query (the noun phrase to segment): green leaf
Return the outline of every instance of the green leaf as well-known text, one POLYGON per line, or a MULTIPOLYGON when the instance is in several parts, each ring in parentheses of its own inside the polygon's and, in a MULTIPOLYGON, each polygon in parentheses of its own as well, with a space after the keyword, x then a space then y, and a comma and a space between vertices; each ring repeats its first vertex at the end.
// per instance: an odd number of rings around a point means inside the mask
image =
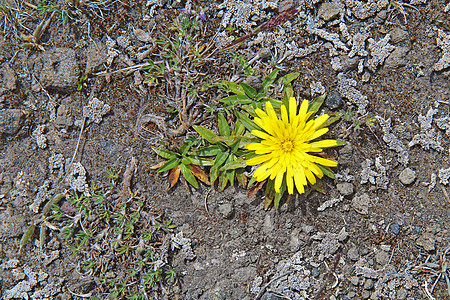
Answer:
POLYGON ((274 199, 274 209, 277 210, 279 206, 279 203, 281 199, 285 192, 286 188, 286 186, 282 184, 282 186, 280 188, 280 193, 276 193, 274 199))
POLYGON ((326 93, 314 99, 310 105, 309 104, 308 112, 313 112, 312 116, 313 115, 318 111, 324 102, 325 99, 327 95, 326 93))
POLYGON ((163 149, 161 149, 151 146, 152 150, 156 152, 156 154, 160 156, 165 159, 171 159, 176 157, 179 156, 177 153, 167 150, 163 149))
POLYGON ((297 79, 300 74, 301 73, 295 72, 294 73, 290 73, 285 75, 278 80, 278 83, 281 83, 285 85, 290 83, 294 80, 297 79))
POLYGON ((249 99, 247 95, 233 95, 220 99, 219 101, 221 102, 230 104, 235 105, 240 104, 242 105, 249 104, 254 100, 249 99))
POLYGON ((228 183, 228 179, 229 180, 227 175, 226 172, 221 172, 219 178, 219 188, 222 192, 223 191, 228 183))
POLYGON ((332 171, 330 167, 326 166, 324 166, 317 164, 317 165, 321 170, 323 173, 323 174, 332 179, 336 179, 334 172, 332 171))
POLYGON ((312 188, 318 192, 323 193, 321 194, 325 194, 325 190, 322 186, 320 182, 321 181, 317 181, 314 185, 311 185, 312 188))
POLYGON ((337 112, 335 113, 330 115, 330 117, 322 124, 321 128, 323 128, 327 127, 332 124, 339 120, 343 115, 342 112, 337 112))
POLYGON ((193 128, 204 138, 209 142, 214 144, 216 141, 217 136, 215 133, 208 129, 198 125, 192 125, 193 128))
POLYGON ((255 101, 259 101, 263 100, 266 96, 266 93, 258 93, 256 96, 255 101))
POLYGON ((195 150, 195 155, 198 156, 215 156, 220 153, 223 152, 225 147, 221 147, 220 144, 213 144, 215 145, 210 145, 206 147, 200 149, 196 151, 195 150))
POLYGON ((159 172, 161 172, 169 170, 179 165, 180 163, 180 159, 175 157, 166 162, 158 171, 159 172))
POLYGON ((245 170, 246 169, 237 169, 235 174, 236 178, 241 186, 245 188, 246 188, 248 180, 247 176, 244 174, 245 170))
POLYGON ((256 130, 260 130, 262 129, 258 126, 244 114, 241 112, 237 110, 233 112, 237 118, 249 131, 256 130))
POLYGON ((183 176, 194 188, 198 189, 199 185, 192 172, 189 168, 189 167, 183 164, 180 165, 181 169, 181 173, 182 171, 183 176))
POLYGON ((226 92, 231 92, 237 95, 245 95, 245 94, 241 89, 241 87, 237 84, 230 81, 220 80, 215 83, 218 87, 226 92))
POLYGON ((196 156, 189 156, 188 158, 191 162, 192 164, 200 166, 212 166, 214 162, 214 160, 212 159, 204 158, 196 156))
MULTIPOLYGON (((242 157, 239 157, 233 160, 230 160, 223 166, 219 169, 219 171, 223 171, 232 170, 240 168, 245 168, 247 165, 242 157)), ((231 155, 230 156, 231 158, 231 155)))
POLYGON ((239 136, 243 135, 245 131, 245 127, 239 119, 238 118, 235 122, 234 130, 233 131, 233 135, 238 136, 239 136))
POLYGON ((218 123, 219 131, 222 136, 229 136, 230 134, 230 128, 228 123, 222 112, 219 112, 218 115, 218 123))
POLYGON ((219 169, 225 162, 228 158, 229 154, 228 152, 222 152, 218 154, 214 162, 214 165, 211 167, 210 172, 210 178, 211 184, 212 186, 217 178, 218 178, 219 174, 219 169))
POLYGON ((241 82, 240 85, 242 89, 243 91, 244 89, 245 94, 252 99, 256 99, 257 94, 258 94, 256 89, 249 85, 243 82, 241 82))
POLYGON ((262 83, 262 87, 265 93, 266 92, 270 84, 272 84, 275 80, 277 76, 279 71, 278 69, 274 69, 270 74, 266 76, 262 83))
POLYGON ((274 180, 268 179, 267 181, 265 194, 264 209, 266 210, 269 208, 273 201, 276 193, 274 189, 274 180))
POLYGON ((346 142, 338 140, 336 140, 337 142, 337 146, 342 146, 346 145, 346 142))

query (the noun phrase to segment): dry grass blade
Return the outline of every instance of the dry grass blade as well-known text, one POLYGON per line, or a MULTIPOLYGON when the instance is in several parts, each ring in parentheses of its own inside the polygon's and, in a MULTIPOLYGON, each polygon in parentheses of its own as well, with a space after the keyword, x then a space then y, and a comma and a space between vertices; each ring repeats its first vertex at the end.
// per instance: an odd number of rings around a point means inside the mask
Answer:
POLYGON ((247 193, 247 198, 251 198, 251 197, 255 196, 258 191, 261 190, 261 189, 267 180, 263 180, 265 181, 258 182, 253 185, 249 190, 248 195, 247 193))
POLYGON ((195 177, 206 184, 210 185, 210 182, 208 176, 205 171, 202 170, 199 166, 191 164, 189 167, 195 177))

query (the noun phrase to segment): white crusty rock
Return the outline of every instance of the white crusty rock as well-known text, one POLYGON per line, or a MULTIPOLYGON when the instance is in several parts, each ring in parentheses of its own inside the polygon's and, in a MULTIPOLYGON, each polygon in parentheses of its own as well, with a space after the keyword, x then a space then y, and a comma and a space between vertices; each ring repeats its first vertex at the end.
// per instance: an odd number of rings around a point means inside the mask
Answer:
POLYGON ((339 73, 337 77, 338 77, 338 90, 342 97, 348 99, 350 102, 358 107, 358 113, 362 115, 366 113, 366 108, 369 102, 368 97, 364 95, 358 90, 355 88, 357 81, 351 78, 347 78, 343 73, 339 73))
POLYGON ((450 34, 446 34, 443 30, 439 29, 438 30, 437 37, 436 39, 437 45, 442 51, 442 57, 437 61, 433 67, 435 71, 440 71, 449 67, 450 67, 450 34))
POLYGON ((396 151, 398 154, 398 161, 402 164, 406 166, 408 164, 409 160, 409 153, 408 153, 406 145, 397 138, 391 131, 391 121, 389 118, 385 119, 379 116, 375 116, 378 121, 382 129, 383 133, 383 140, 386 142, 390 149, 396 151))
POLYGON ((370 71, 374 72, 378 66, 383 64, 385 60, 396 47, 390 44, 389 45, 390 36, 388 33, 384 38, 378 41, 373 40, 375 39, 369 38, 368 41, 369 43, 368 48, 370 52, 370 57, 367 62, 367 66, 370 71))
POLYGON ((428 150, 431 148, 437 151, 443 151, 444 149, 441 144, 442 136, 440 132, 436 132, 435 128, 432 127, 433 116, 437 113, 437 109, 430 108, 425 117, 421 114, 419 115, 418 120, 420 124, 420 132, 414 136, 412 140, 409 142, 408 146, 412 147, 415 145, 420 144, 424 149, 428 150))
POLYGON ((390 1, 388 0, 371 0, 367 1, 349 0, 345 0, 345 2, 346 6, 350 8, 354 16, 359 19, 365 19, 369 17, 373 16, 388 5, 390 1))

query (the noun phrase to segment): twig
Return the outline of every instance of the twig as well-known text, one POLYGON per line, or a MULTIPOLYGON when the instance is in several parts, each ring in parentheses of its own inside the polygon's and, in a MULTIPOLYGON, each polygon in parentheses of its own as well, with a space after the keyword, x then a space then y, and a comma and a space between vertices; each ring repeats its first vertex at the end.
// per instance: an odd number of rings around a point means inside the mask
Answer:
POLYGON ((450 198, 446 190, 442 185, 441 187, 442 191, 448 203, 450 203, 450 198))
POLYGON ((339 253, 337 253, 333 264, 331 268, 325 277, 325 282, 323 286, 320 289, 317 294, 313 299, 314 300, 319 299, 323 294, 326 288, 327 283, 329 279, 334 273, 335 272, 337 267, 340 260, 341 254, 339 253))
POLYGON ((135 172, 138 162, 138 160, 134 157, 132 156, 130 163, 127 166, 123 176, 123 183, 122 192, 125 197, 129 191, 131 186, 131 182, 134 171, 135 172))
POLYGON ((210 193, 212 189, 213 188, 209 189, 205 197, 204 202, 204 206, 207 213, 209 213, 207 204, 207 200, 208 196, 210 193))
POLYGON ((86 117, 83 117, 82 125, 80 131, 76 146, 76 147, 73 154, 70 164, 72 164, 74 160, 76 155, 79 148, 80 140, 81 140, 81 136, 82 136, 86 121, 86 117))
POLYGON ((297 270, 292 270, 290 271, 285 273, 275 278, 270 281, 265 285, 263 286, 257 295, 254 299, 255 300, 259 300, 263 295, 267 288, 274 282, 285 276, 289 275, 296 271, 297 270))

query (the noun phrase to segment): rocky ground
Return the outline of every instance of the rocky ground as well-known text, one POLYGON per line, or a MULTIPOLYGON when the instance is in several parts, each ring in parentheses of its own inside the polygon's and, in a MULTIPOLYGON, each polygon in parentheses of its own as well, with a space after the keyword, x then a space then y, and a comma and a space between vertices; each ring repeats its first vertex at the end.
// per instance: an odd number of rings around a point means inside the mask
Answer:
MULTIPOLYGON (((445 0, 373 1, 342 0, 270 1, 261 0, 189 1, 63 1, 59 2, 7 0, 0 5, 0 75, 0 217, 1 299, 123 299, 446 299, 450 299, 448 260, 450 256, 450 198, 447 191, 450 174, 450 5, 445 0), (174 150, 188 138, 197 136, 191 125, 200 124, 216 131, 217 111, 228 109, 218 100, 228 95, 213 85, 216 80, 244 81, 256 85, 276 67, 282 75, 298 71, 300 75, 293 83, 296 98, 311 99, 326 92, 328 96, 320 113, 343 113, 342 119, 332 125, 328 137, 344 140, 348 144, 328 153, 339 160, 335 180, 323 179, 324 194, 308 189, 306 193, 281 202, 279 210, 265 210, 262 194, 247 198, 248 190, 234 185, 223 190, 205 185, 188 190, 181 182, 166 193, 167 177, 151 168, 162 160, 151 148, 162 143, 174 150), (291 20, 250 38, 236 50, 214 52, 295 4, 302 9, 291 20)), ((279 98, 280 88, 274 85, 269 93, 279 98)))

